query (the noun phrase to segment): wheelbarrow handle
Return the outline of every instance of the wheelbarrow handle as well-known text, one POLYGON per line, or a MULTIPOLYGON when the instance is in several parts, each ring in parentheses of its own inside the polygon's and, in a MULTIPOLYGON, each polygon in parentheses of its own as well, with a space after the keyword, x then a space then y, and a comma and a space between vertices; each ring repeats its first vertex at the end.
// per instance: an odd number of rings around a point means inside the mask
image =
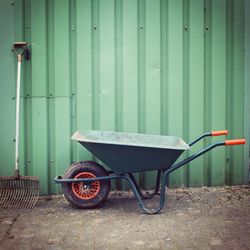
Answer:
POLYGON ((228 130, 218 130, 220 131, 215 131, 207 132, 198 137, 190 143, 189 142, 189 146, 192 146, 193 145, 202 139, 206 137, 213 136, 217 136, 226 135, 228 134, 228 130))
POLYGON ((223 142, 218 142, 210 145, 198 152, 190 156, 182 161, 178 163, 177 163, 169 168, 166 172, 169 172, 166 174, 168 174, 179 168, 188 163, 192 161, 202 155, 214 148, 220 146, 226 146, 237 145, 244 144, 246 143, 246 139, 235 139, 231 140, 226 140, 223 142))
POLYGON ((213 131, 211 132, 211 136, 216 136, 227 135, 228 134, 228 130, 221 130, 217 131, 213 131))
POLYGON ((246 144, 246 139, 234 139, 232 140, 225 140, 225 145, 228 146, 235 145, 246 144))

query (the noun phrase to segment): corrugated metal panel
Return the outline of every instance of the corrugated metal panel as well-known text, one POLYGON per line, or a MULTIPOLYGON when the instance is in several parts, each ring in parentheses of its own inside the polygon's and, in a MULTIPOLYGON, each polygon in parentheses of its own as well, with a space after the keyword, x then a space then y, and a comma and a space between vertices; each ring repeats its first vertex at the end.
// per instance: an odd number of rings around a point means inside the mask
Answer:
MULTIPOLYGON (((245 87, 244 92, 246 97, 249 97, 244 99, 244 121, 245 121, 244 126, 244 133, 246 136, 246 138, 250 138, 250 116, 245 114, 250 114, 250 97, 249 99, 250 91, 250 70, 249 72, 250 64, 250 1, 245 1, 245 13, 244 11, 245 17, 245 21, 244 25, 245 29, 244 37, 245 41, 245 47, 244 52, 245 50, 245 69, 244 67, 245 73, 245 87)), ((248 176, 248 177, 250 181, 250 147, 245 147, 244 156, 244 164, 245 166, 249 165, 249 168, 244 168, 244 172, 243 176, 248 176), (249 155, 249 158, 246 156, 249 155)))
POLYGON ((14 165, 13 161, 14 157, 9 153, 14 152, 13 136, 14 132, 15 116, 8 115, 11 114, 15 108, 15 103, 13 99, 14 85, 10 83, 14 83, 13 67, 14 69, 14 62, 12 58, 11 46, 12 46, 9 42, 14 40, 14 30, 9 30, 9 27, 14 27, 14 14, 13 7, 6 0, 1 3, 1 9, 0 22, 6 24, 0 26, 2 36, 0 44, 0 51, 1 55, 0 66, 0 71, 1 77, 0 84, 1 88, 0 93, 0 98, 1 102, 0 109, 1 118, 0 147, 0 174, 10 174, 13 172, 12 165, 14 165))
MULTIPOLYGON (((62 174, 71 162, 91 158, 90 154, 80 146, 70 141, 70 136, 77 128, 175 135, 190 141, 205 130, 229 128, 231 137, 247 136, 249 113, 244 113, 249 93, 244 95, 247 87, 244 80, 244 1, 192 0, 188 1, 176 0, 55 0, 16 0, 12 6, 12 1, 6 0, 1 2, 1 17, 9 28, 1 26, 1 30, 6 36, 1 52, 5 59, 1 64, 4 75, 1 85, 1 117, 5 117, 0 130, 1 140, 0 153, 1 175, 12 173, 14 154, 13 138, 14 134, 14 113, 15 77, 14 57, 10 51, 12 40, 26 40, 31 44, 32 60, 24 63, 25 73, 23 77, 22 100, 22 119, 21 138, 22 144, 21 167, 25 174, 37 175, 41 177, 42 194, 60 191, 51 181, 55 175, 62 174)), ((185 185, 190 186, 235 184, 247 182, 247 151, 240 147, 219 148, 172 174, 169 181, 171 186, 185 185)), ((154 173, 144 173, 137 176, 142 187, 152 187, 154 173)), ((212 141, 207 140, 193 148, 192 153, 212 141)), ((117 182, 116 187, 126 188, 123 182, 117 182)))

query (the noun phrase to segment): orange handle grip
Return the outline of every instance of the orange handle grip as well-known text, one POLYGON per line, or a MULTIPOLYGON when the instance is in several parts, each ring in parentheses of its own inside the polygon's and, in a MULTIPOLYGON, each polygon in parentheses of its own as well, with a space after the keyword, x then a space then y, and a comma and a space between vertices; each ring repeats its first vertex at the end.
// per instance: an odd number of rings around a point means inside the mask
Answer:
POLYGON ((245 144, 246 143, 246 139, 236 139, 232 140, 225 140, 225 145, 227 146, 234 145, 245 144))
POLYGON ((211 134, 213 136, 227 135, 228 134, 228 130, 220 130, 218 131, 212 131, 211 134))

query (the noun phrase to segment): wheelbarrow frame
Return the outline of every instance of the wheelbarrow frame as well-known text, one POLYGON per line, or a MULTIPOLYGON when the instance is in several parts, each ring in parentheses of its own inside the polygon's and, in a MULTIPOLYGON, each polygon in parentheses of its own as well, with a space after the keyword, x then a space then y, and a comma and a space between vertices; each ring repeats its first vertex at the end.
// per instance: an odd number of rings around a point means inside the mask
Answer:
MULTIPOLYGON (((66 183, 87 182, 102 181, 106 180, 123 179, 127 181, 129 185, 137 200, 137 203, 144 213, 149 214, 156 214, 160 212, 163 207, 165 203, 167 178, 170 173, 178 169, 192 161, 202 155, 216 147, 220 146, 224 146, 242 144, 246 143, 246 139, 236 139, 234 140, 226 140, 222 142, 218 142, 210 145, 196 153, 190 156, 178 163, 173 164, 172 166, 166 169, 158 170, 157 173, 155 189, 152 193, 146 195, 142 192, 137 183, 132 173, 128 173, 118 174, 113 171, 107 171, 108 176, 102 176, 94 178, 65 179, 61 176, 54 177, 54 182, 60 184, 66 183), (149 199, 154 197, 156 195, 160 195, 160 199, 159 204, 156 208, 152 209, 146 208, 143 199, 149 199), (159 194, 159 189, 161 190, 159 194)), ((189 145, 190 147, 206 137, 212 136, 227 135, 229 131, 225 130, 217 131, 207 132, 198 137, 193 141, 189 145)))

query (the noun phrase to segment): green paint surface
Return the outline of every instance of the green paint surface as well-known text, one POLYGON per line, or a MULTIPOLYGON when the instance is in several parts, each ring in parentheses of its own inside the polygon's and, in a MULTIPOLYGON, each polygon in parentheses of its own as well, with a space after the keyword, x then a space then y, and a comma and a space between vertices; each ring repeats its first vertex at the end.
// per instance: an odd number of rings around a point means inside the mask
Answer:
MULTIPOLYGON (((94 157, 81 146, 70 140, 71 133, 79 129, 95 129, 130 132, 137 132, 178 136, 189 142, 204 131, 226 129, 230 131, 228 138, 249 137, 249 88, 247 68, 249 61, 249 28, 246 24, 249 6, 242 0, 223 1, 209 0, 202 1, 196 0, 185 1, 179 0, 61 0, 16 0, 12 6, 12 0, 3 0, 0 4, 1 32, 3 38, 0 45, 1 58, 0 103, 1 126, 0 135, 0 175, 11 175, 14 168, 15 99, 16 59, 11 51, 12 41, 27 41, 31 50, 31 60, 23 62, 22 75, 20 167, 23 174, 35 175, 41 178, 41 194, 60 192, 60 187, 55 186, 52 181, 53 177, 63 173, 72 162, 82 160, 90 160, 94 157)), ((249 144, 244 146, 218 148, 170 175, 169 186, 191 186, 235 184, 247 183, 249 144)), ((136 176, 143 188, 153 188, 155 173, 141 173, 136 176)), ((214 142, 225 139, 221 137, 207 139, 193 147, 189 155, 214 142)), ((116 181, 112 188, 128 188, 123 182, 116 181)), ((188 155, 184 154, 182 159, 188 155)))

